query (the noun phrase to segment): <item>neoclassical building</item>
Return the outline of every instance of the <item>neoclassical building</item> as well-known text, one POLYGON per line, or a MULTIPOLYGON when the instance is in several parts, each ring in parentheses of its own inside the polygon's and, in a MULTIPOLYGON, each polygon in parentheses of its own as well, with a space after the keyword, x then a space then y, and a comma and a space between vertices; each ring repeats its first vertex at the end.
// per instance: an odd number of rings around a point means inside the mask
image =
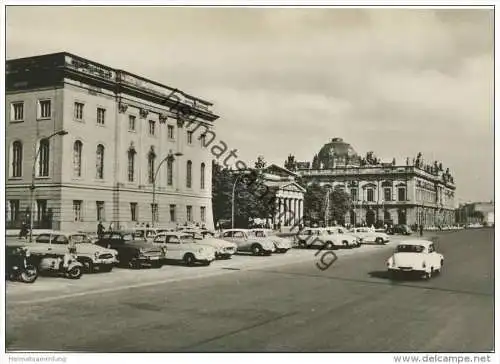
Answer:
POLYGON ((74 230, 95 230, 98 221, 116 226, 132 227, 138 223, 145 223, 172 226, 186 222, 200 223, 213 228, 211 196, 212 156, 203 139, 185 127, 186 117, 193 117, 211 131, 218 116, 212 112, 212 103, 176 89, 128 72, 116 69, 67 53, 56 53, 40 56, 9 60, 6 65, 6 208, 7 228, 18 228, 22 220, 28 220, 31 211, 30 186, 34 184, 33 213, 34 227, 74 230))
POLYGON ((330 142, 325 144, 311 162, 296 162, 294 156, 290 155, 285 163, 286 168, 301 176, 304 182, 308 185, 316 182, 324 186, 342 189, 351 196, 351 207, 346 214, 344 222, 354 224, 421 224, 427 227, 439 225, 451 224, 455 223, 455 186, 453 178, 448 169, 444 170, 442 164, 435 162, 431 164, 425 164, 420 153, 413 159, 407 158, 405 163, 398 165, 394 159, 391 163, 383 163, 370 152, 363 158, 357 154, 353 147, 339 138, 333 138, 330 142))

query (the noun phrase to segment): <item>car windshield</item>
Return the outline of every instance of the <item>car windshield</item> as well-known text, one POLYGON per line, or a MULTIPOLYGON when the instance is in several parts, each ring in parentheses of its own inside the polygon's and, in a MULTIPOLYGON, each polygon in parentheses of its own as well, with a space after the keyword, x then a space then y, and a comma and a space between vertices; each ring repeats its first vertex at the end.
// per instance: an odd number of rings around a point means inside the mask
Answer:
POLYGON ((419 253, 422 253, 425 249, 425 247, 420 245, 399 245, 397 248, 397 252, 419 253))

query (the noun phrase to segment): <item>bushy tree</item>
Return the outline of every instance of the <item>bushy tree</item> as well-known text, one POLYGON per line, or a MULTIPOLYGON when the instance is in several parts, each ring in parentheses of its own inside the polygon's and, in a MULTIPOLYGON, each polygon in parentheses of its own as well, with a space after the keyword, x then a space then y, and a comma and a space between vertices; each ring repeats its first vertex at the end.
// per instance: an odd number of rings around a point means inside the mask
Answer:
POLYGON ((345 215, 351 206, 350 197, 343 189, 336 189, 332 191, 328 191, 327 188, 322 186, 317 183, 314 183, 306 187, 306 192, 304 196, 304 216, 305 220, 311 223, 320 223, 324 222, 326 206, 326 197, 329 192, 329 205, 328 218, 330 223, 336 220, 339 224, 344 223, 345 215))

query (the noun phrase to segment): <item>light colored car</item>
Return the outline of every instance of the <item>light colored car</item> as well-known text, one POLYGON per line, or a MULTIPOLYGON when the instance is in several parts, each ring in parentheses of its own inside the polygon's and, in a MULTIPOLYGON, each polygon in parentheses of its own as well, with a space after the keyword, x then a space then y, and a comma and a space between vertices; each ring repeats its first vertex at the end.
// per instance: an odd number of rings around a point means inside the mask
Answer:
POLYGON ((275 247, 277 253, 285 253, 292 248, 292 242, 288 239, 276 236, 271 234, 268 230, 261 228, 248 229, 249 236, 257 238, 268 239, 272 241, 275 247))
POLYGON ((251 252, 255 255, 269 255, 276 250, 274 243, 271 240, 263 238, 256 238, 249 235, 246 229, 231 229, 223 231, 220 235, 220 237, 224 240, 236 243, 237 247, 237 251, 246 252, 251 252))
POLYGON ((194 240, 194 242, 199 243, 213 247, 215 249, 215 253, 216 259, 228 259, 232 257, 236 253, 237 249, 237 245, 233 242, 231 242, 216 238, 211 234, 207 232, 194 229, 186 229, 181 232, 191 236, 194 240))
POLYGON ((431 278, 433 274, 441 272, 444 264, 444 256, 436 251, 433 241, 423 240, 407 240, 399 243, 394 253, 387 261, 387 267, 389 274, 393 277, 399 273, 415 273, 427 279, 431 278))
POLYGON ((118 261, 118 252, 113 249, 104 248, 93 243, 91 239, 87 234, 78 232, 70 232, 52 231, 39 234, 33 243, 27 243, 27 246, 32 254, 36 255, 55 254, 64 254, 68 252, 68 245, 70 239, 75 242, 76 250, 77 260, 82 263, 88 272, 92 272, 96 270, 103 271, 111 271, 113 267, 118 261))
POLYGON ((334 249, 343 246, 342 240, 338 234, 332 234, 328 232, 325 228, 303 228, 296 236, 296 240, 299 247, 304 248, 313 248, 330 249, 334 249))
POLYGON ((359 228, 354 228, 350 230, 351 234, 362 239, 363 239, 363 243, 371 243, 384 244, 390 241, 389 236, 385 233, 375 231, 367 227, 357 227, 359 228))
POLYGON ((344 248, 350 248, 359 247, 361 244, 363 240, 361 237, 358 237, 350 233, 348 230, 341 226, 331 226, 333 227, 329 227, 325 228, 326 231, 331 234, 338 234, 341 241, 344 248))
POLYGON ((204 265, 210 265, 211 262, 215 260, 215 249, 208 245, 197 243, 194 240, 192 236, 183 232, 166 232, 157 234, 153 241, 153 244, 160 245, 164 248, 166 248, 166 252, 165 259, 183 261, 186 265, 191 266, 196 263, 200 263, 204 265))

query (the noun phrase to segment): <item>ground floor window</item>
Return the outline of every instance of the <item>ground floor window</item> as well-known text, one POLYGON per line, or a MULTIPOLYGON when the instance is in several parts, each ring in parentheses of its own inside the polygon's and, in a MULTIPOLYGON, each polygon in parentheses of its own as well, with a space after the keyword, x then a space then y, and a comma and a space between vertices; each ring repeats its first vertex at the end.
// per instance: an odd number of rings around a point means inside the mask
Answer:
POLYGON ((73 200, 73 208, 74 220, 75 222, 79 222, 83 221, 82 204, 84 203, 80 200, 73 200))
POLYGON ((152 204, 151 205, 152 216, 153 222, 158 222, 159 220, 158 208, 158 204, 156 203, 152 204))
POLYGON ((8 217, 10 221, 15 221, 18 219, 19 213, 19 200, 9 200, 9 213, 8 217))
POLYGON ((169 211, 170 213, 170 220, 171 222, 175 222, 176 220, 176 206, 175 204, 171 204, 170 207, 169 211))
POLYGON ((192 220, 192 206, 186 206, 186 218, 188 222, 191 222, 192 220))
POLYGON ((138 214, 137 207, 137 203, 133 202, 130 203, 131 221, 137 222, 138 220, 138 214))
POLYGON ((202 206, 201 208, 200 206, 200 214, 201 222, 205 222, 206 220, 206 207, 202 206))
POLYGON ((38 221, 45 221, 47 218, 47 200, 38 200, 36 201, 37 213, 37 217, 38 221))
POLYGON ((105 205, 104 201, 96 201, 96 207, 97 217, 97 221, 105 221, 105 205))

